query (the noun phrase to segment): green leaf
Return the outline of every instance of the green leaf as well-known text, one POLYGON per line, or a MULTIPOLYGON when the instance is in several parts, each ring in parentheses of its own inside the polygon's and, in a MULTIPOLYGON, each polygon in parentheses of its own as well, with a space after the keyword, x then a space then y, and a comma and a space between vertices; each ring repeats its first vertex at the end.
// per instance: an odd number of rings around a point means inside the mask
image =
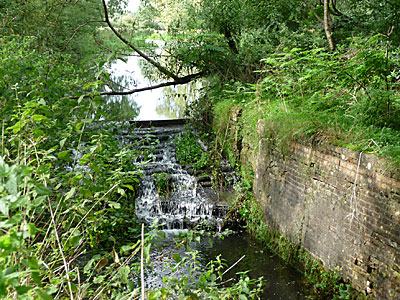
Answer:
POLYGON ((30 291, 33 287, 29 286, 19 286, 15 287, 15 288, 19 296, 22 295, 23 295, 30 291))
POLYGON ((40 289, 36 290, 36 293, 40 299, 45 300, 54 300, 54 298, 46 293, 46 292, 40 289))
POLYGON ((31 274, 31 276, 35 283, 37 284, 41 287, 43 286, 41 280, 40 275, 39 277, 39 272, 37 271, 32 271, 31 274))
POLYGON ((6 250, 10 250, 11 248, 11 237, 8 235, 4 235, 0 237, 0 249, 6 250))
POLYGON ((42 105, 43 106, 47 106, 47 105, 44 99, 42 98, 40 99, 39 99, 38 103, 42 105))
POLYGON ((93 282, 96 284, 100 284, 100 283, 104 282, 106 276, 104 274, 103 276, 99 276, 94 278, 93 282))
POLYGON ((38 261, 36 257, 29 257, 27 260, 29 267, 34 270, 38 270, 39 268, 39 266, 38 261))
POLYGON ((10 170, 9 166, 4 161, 0 155, 0 178, 3 178, 7 176, 10 170))
POLYGON ((40 183, 37 183, 35 187, 36 192, 40 195, 48 196, 53 195, 53 193, 49 188, 44 185, 40 183))
POLYGON ((58 158, 67 162, 70 162, 71 160, 70 154, 71 150, 67 150, 65 151, 59 152, 57 155, 58 158))
POLYGON ((71 198, 75 195, 76 189, 74 186, 72 189, 65 194, 65 200, 67 200, 71 198))
POLYGON ((110 207, 116 209, 120 209, 121 207, 120 203, 112 201, 109 201, 108 203, 110 207))
POLYGON ((1 213, 6 216, 8 216, 9 212, 9 208, 7 203, 5 202, 8 202, 6 198, 0 198, 0 213, 1 213))
POLYGON ((122 188, 118 187, 117 190, 118 193, 122 196, 126 196, 126 194, 124 190, 122 188))
POLYGON ((174 253, 172 257, 177 263, 181 262, 181 257, 179 253, 174 253))
POLYGON ((121 186, 126 188, 132 191, 134 191, 135 190, 133 186, 129 184, 122 184, 121 186))
POLYGON ((93 121, 93 119, 82 119, 81 121, 84 123, 91 124, 93 121))
POLYGON ((82 239, 82 236, 79 235, 71 237, 70 241, 69 241, 72 246, 73 247, 77 247, 80 243, 82 239))
POLYGON ((9 193, 9 194, 14 195, 16 195, 18 191, 17 181, 17 177, 16 177, 15 173, 11 173, 7 182, 5 185, 5 187, 9 193))
POLYGON ((245 295, 241 294, 240 296, 239 294, 239 299, 242 300, 247 300, 248 299, 245 295))
POLYGON ((130 245, 125 245, 121 247, 120 250, 121 253, 129 253, 132 248, 132 246, 130 245))
POLYGON ((79 160, 80 164, 87 164, 89 162, 92 155, 92 153, 87 153, 83 155, 79 160))
POLYGON ((28 226, 28 230, 31 237, 34 237, 37 231, 37 229, 34 223, 29 223, 28 226))
POLYGON ((32 200, 32 205, 35 207, 37 207, 41 205, 46 199, 46 197, 44 196, 40 196, 35 198, 32 200))
POLYGON ((84 99, 85 95, 81 95, 78 99, 77 103, 80 104, 83 99, 84 99))
POLYGON ((45 116, 41 115, 34 115, 31 117, 33 121, 38 122, 46 121, 50 120, 45 116))
POLYGON ((150 250, 151 244, 149 244, 145 246, 144 249, 144 257, 147 264, 149 264, 151 261, 150 254, 150 250))
POLYGON ((123 266, 125 267, 121 267, 118 271, 118 272, 120 275, 121 281, 125 284, 127 284, 129 279, 130 269, 130 267, 128 266, 123 266))
POLYGON ((60 149, 62 149, 64 147, 65 143, 67 140, 67 138, 63 138, 65 139, 60 140, 59 145, 60 143, 60 149))
POLYGON ((25 126, 26 122, 26 120, 21 120, 17 122, 12 126, 6 129, 12 129, 14 134, 16 134, 25 126))
POLYGON ((119 256, 118 255, 116 251, 115 250, 114 248, 111 253, 112 256, 115 263, 119 264, 120 262, 119 256))

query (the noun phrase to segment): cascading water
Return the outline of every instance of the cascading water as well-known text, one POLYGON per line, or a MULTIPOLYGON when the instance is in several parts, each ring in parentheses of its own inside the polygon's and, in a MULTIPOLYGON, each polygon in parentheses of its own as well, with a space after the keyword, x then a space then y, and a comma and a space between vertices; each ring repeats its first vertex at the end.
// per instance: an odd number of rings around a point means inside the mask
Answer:
MULTIPOLYGON (((170 126, 148 129, 139 128, 135 130, 137 139, 147 140, 145 147, 152 145, 152 153, 148 155, 148 162, 144 165, 143 177, 140 184, 140 190, 139 195, 136 200, 136 215, 140 221, 150 224, 157 220, 159 224, 164 224, 163 229, 184 229, 203 222, 207 225, 220 228, 222 222, 222 218, 227 209, 225 204, 218 203, 213 196, 213 193, 209 187, 210 182, 199 182, 198 178, 194 175, 192 171, 179 164, 176 159, 174 140, 177 135, 185 129, 183 125, 170 126), (172 188, 170 194, 165 197, 160 196, 157 190, 153 174, 159 174, 162 173, 168 174, 172 188)), ((142 164, 146 157, 142 157, 137 163, 142 164)))
MULTIPOLYGON (((178 125, 171 121, 162 121, 168 124, 161 127, 147 128, 140 128, 141 124, 132 132, 121 128, 116 129, 123 142, 131 141, 143 155, 137 158, 136 164, 143 169, 143 176, 140 183, 139 194, 135 201, 137 218, 148 225, 157 220, 163 227, 165 235, 162 241, 156 240, 151 252, 152 266, 145 269, 146 289, 160 289, 164 283, 164 277, 184 277, 196 279, 197 272, 187 265, 182 265, 178 268, 174 268, 175 261, 172 253, 178 253, 180 257, 189 257, 185 248, 174 249, 175 245, 174 236, 183 229, 192 227, 197 224, 205 222, 218 230, 230 204, 219 199, 225 198, 227 194, 214 192, 211 186, 210 178, 206 176, 196 176, 195 172, 188 167, 180 165, 176 159, 174 140, 184 129, 184 125, 178 125), (155 183, 154 174, 167 174, 172 188, 168 196, 160 196, 155 183)), ((250 240, 242 233, 227 235, 224 239, 202 237, 200 243, 192 242, 191 247, 197 254, 197 267, 206 268, 207 263, 219 255, 232 267, 231 271, 225 275, 226 281, 238 279, 234 273, 249 270, 252 278, 263 276, 267 279, 260 299, 276 300, 289 299, 304 300, 307 293, 301 284, 302 276, 292 269, 263 247, 250 240)), ((233 172, 226 164, 220 167, 227 177, 233 172)), ((138 276, 133 274, 133 280, 141 280, 138 276)))

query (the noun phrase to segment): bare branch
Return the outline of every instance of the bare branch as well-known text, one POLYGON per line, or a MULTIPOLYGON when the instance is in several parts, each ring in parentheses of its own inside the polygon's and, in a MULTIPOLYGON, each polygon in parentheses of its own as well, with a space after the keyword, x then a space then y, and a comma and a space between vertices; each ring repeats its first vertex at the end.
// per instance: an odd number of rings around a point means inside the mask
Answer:
POLYGON ((89 20, 83 24, 79 25, 74 31, 73 35, 71 37, 67 42, 65 46, 62 51, 65 51, 67 47, 72 40, 76 35, 80 29, 86 26, 91 23, 104 22, 106 22, 103 20, 89 20))
MULTIPOLYGON (((178 79, 173 81, 161 83, 156 85, 140 88, 124 91, 115 91, 101 92, 97 95, 106 96, 119 96, 128 95, 140 92, 157 89, 160 88, 170 86, 174 86, 188 83, 196 79, 201 77, 204 73, 203 71, 197 73, 178 78, 178 79)), ((75 96, 73 97, 64 97, 63 99, 67 98, 72 99, 78 99, 82 96, 75 96)), ((87 95, 83 95, 84 98, 88 98, 93 94, 85 94, 87 95)))
POLYGON ((189 75, 178 79, 178 80, 174 81, 166 82, 151 86, 124 91, 101 92, 100 95, 128 95, 132 94, 149 90, 157 89, 163 87, 179 85, 188 83, 193 80, 199 77, 203 74, 203 72, 199 72, 199 73, 189 75))
POLYGON ((309 8, 316 18, 320 23, 322 25, 324 24, 323 20, 320 18, 311 5, 307 0, 303 0, 303 3, 309 8))
POLYGON ((144 53, 121 35, 113 26, 110 21, 107 6, 105 0, 102 0, 105 16, 105 21, 108 25, 109 27, 119 39, 137 53, 143 58, 158 69, 160 72, 176 81, 180 79, 180 77, 171 72, 164 67, 160 64, 144 53))

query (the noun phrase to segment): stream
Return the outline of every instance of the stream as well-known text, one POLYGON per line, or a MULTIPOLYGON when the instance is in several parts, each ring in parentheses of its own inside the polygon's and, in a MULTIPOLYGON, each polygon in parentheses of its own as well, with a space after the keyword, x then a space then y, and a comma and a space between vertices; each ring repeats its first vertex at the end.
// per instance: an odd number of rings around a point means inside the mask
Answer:
MULTIPOLYGON (((137 158, 136 164, 141 164, 146 161, 140 186, 139 196, 135 201, 137 218, 149 226, 157 220, 170 238, 175 234, 201 224, 216 231, 220 230, 224 215, 229 209, 231 200, 234 196, 235 174, 227 162, 222 167, 225 179, 230 183, 225 190, 216 192, 212 187, 211 178, 199 178, 193 170, 181 165, 176 161, 174 140, 185 128, 184 124, 164 125, 160 127, 144 128, 139 127, 132 132, 121 133, 123 139, 127 141, 132 140, 146 141, 142 147, 152 147, 152 153, 147 157, 137 158), (168 173, 173 189, 168 197, 159 197, 154 181, 154 174, 168 173)), ((250 276, 255 279, 261 276, 265 279, 264 292, 260 299, 305 299, 305 289, 301 284, 302 276, 295 270, 287 265, 278 257, 274 255, 250 239, 244 232, 231 234, 223 239, 213 237, 211 244, 208 238, 203 238, 201 242, 192 244, 193 249, 199 251, 199 260, 204 266, 219 255, 225 260, 228 266, 234 265, 241 257, 245 255, 225 276, 235 278, 237 272, 249 271, 250 276)), ((109 103, 117 106, 122 103, 121 107, 121 113, 126 116, 135 116, 135 120, 164 120, 181 118, 187 102, 196 97, 195 90, 195 83, 190 85, 161 89, 139 93, 122 99, 117 97, 108 99, 109 103), (129 106, 131 114, 127 114, 129 106)), ((130 56, 126 62, 118 61, 111 66, 114 79, 127 88, 141 87, 150 83, 141 72, 140 58, 130 56)), ((162 276, 169 272, 161 265, 154 267, 153 274, 147 274, 154 279, 149 282, 162 282, 162 276)), ((166 244, 173 248, 174 242, 166 240, 166 244)))

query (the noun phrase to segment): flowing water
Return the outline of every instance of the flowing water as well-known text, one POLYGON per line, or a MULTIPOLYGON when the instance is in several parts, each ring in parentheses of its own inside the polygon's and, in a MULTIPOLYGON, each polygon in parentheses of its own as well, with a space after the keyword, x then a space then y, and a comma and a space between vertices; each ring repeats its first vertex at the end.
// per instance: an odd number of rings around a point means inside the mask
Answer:
MULTIPOLYGON (((211 178, 200 178, 195 175, 194 171, 179 164, 176 160, 174 140, 184 129, 184 124, 164 127, 154 128, 140 128, 135 130, 136 138, 140 140, 149 140, 144 147, 152 146, 152 153, 146 157, 147 161, 144 167, 143 176, 141 183, 139 196, 135 199, 136 207, 136 214, 139 220, 151 225, 156 220, 163 225, 165 229, 183 229, 192 227, 199 223, 219 229, 221 227, 222 219, 228 209, 230 203, 226 203, 219 195, 211 187, 211 178), (154 174, 167 174, 171 185, 171 190, 168 196, 160 196, 155 185, 154 174)), ((235 176, 231 169, 225 168, 225 175, 227 178, 235 176)), ((224 191, 224 195, 234 192, 229 188, 224 191)), ((140 164, 146 158, 142 157, 136 162, 140 164)))
MULTIPOLYGON (((210 179, 200 179, 192 170, 181 165, 176 160, 174 140, 185 128, 184 124, 165 125, 161 127, 145 128, 137 128, 132 135, 124 137, 144 141, 141 147, 146 147, 151 150, 148 155, 138 158, 136 164, 141 164, 146 161, 140 186, 139 196, 135 200, 137 217, 140 221, 150 225, 156 221, 162 224, 167 236, 166 245, 153 253, 152 272, 148 271, 147 278, 148 288, 159 287, 164 276, 171 276, 171 273, 165 261, 159 258, 168 256, 175 244, 172 240, 173 235, 199 224, 204 224, 216 231, 220 230, 223 218, 230 206, 229 200, 234 193, 231 185, 222 191, 215 192, 211 185, 210 179), (173 189, 168 197, 159 196, 152 174, 169 173, 173 189)), ((265 280, 264 291, 261 299, 305 299, 301 283, 301 276, 293 269, 284 264, 278 257, 265 250, 243 233, 230 234, 223 239, 217 238, 203 238, 200 243, 192 243, 192 248, 199 251, 198 260, 205 265, 219 255, 225 260, 228 266, 234 264, 244 255, 246 256, 225 275, 226 278, 235 278, 237 272, 249 270, 252 278, 263 276, 265 280)), ((223 168, 226 179, 233 185, 235 181, 234 173, 226 163, 223 168)), ((173 276, 187 276, 187 269, 176 271, 173 276)), ((182 249, 180 255, 185 255, 182 249)))
MULTIPOLYGON (((184 129, 184 125, 179 122, 173 124, 150 128, 140 126, 132 132, 120 133, 126 141, 135 139, 142 148, 148 150, 147 154, 137 159, 136 163, 144 166, 143 177, 140 184, 139 196, 135 201, 137 218, 148 225, 158 221, 169 237, 177 233, 201 223, 207 227, 217 231, 221 229, 222 220, 230 205, 230 201, 234 196, 233 184, 236 178, 228 163, 222 166, 226 179, 230 184, 228 188, 216 191, 212 188, 211 177, 200 177, 192 169, 182 166, 176 161, 174 139, 184 129), (168 197, 158 195, 153 175, 167 173, 172 188, 168 197)), ((236 233, 222 239, 212 237, 212 244, 207 238, 198 243, 192 245, 193 249, 199 251, 199 261, 205 265, 220 254, 229 266, 235 265, 224 277, 235 278, 237 272, 249 270, 252 278, 263 276, 266 281, 261 299, 305 299, 300 274, 286 265, 278 258, 250 239, 243 233, 236 233), (235 264, 244 254, 245 256, 239 263, 235 264)), ((178 90, 158 90, 138 94, 124 99, 112 98, 108 100, 111 106, 116 106, 116 111, 120 110, 120 116, 130 117, 135 116, 135 120, 158 120, 173 119, 181 116, 188 98, 184 94, 193 89, 183 86, 178 90), (179 93, 183 95, 180 99, 179 93)), ((141 73, 138 58, 129 58, 127 63, 118 62, 112 66, 114 74, 127 89, 149 83, 141 73), (136 80, 130 80, 128 66, 133 68, 136 80)), ((147 288, 160 286, 163 276, 172 275, 161 261, 153 264, 153 271, 147 274, 150 279, 147 288)), ((164 241, 168 246, 156 251, 153 256, 161 257, 162 252, 169 252, 174 244, 170 238, 164 241)), ((174 276, 183 276, 190 270, 186 269, 178 271, 174 276)))

